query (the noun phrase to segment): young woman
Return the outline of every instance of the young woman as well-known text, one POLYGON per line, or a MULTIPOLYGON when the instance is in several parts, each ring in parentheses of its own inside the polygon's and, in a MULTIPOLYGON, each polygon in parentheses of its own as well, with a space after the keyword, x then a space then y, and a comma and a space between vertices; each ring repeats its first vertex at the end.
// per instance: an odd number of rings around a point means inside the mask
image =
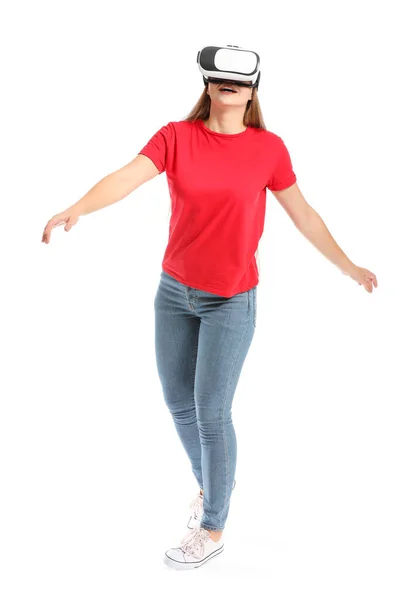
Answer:
POLYGON ((186 120, 164 124, 130 163, 101 180, 80 200, 62 213, 55 215, 46 225, 41 241, 49 243, 52 228, 62 224, 68 232, 80 217, 118 201, 160 173, 166 172, 172 204, 168 243, 163 259, 160 280, 154 303, 156 361, 164 398, 200 489, 200 493, 190 506, 192 512, 188 525, 190 530, 178 546, 167 551, 164 557, 165 563, 177 569, 198 567, 224 551, 222 535, 228 515, 237 459, 236 440, 231 413, 232 400, 244 362, 255 332, 256 322, 258 271, 255 255, 263 230, 267 187, 271 191, 298 228, 322 254, 369 292, 377 285, 376 275, 352 263, 336 243, 319 215, 305 200, 298 186, 288 151, 281 138, 265 128, 255 87, 247 87, 226 81, 222 83, 206 82, 201 96, 186 120))

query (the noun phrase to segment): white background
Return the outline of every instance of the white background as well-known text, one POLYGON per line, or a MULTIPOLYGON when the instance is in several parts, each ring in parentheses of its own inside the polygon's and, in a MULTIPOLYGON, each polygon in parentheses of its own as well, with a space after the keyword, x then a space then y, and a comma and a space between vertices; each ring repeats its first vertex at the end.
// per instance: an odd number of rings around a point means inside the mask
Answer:
POLYGON ((287 600, 416 599, 418 594, 417 385, 417 154, 416 23, 412 17, 413 2, 170 2, 11 2, 1 10, 2 91, 1 96, 2 363, 0 431, 0 595, 3 600, 90 600, 95 599, 272 597, 287 600), (53 230, 49 246, 40 242, 47 220, 79 200, 101 178, 131 161, 162 124, 185 118, 204 89, 196 61, 197 50, 211 44, 233 44, 256 50, 261 58, 260 103, 267 128, 282 137, 289 150, 301 190, 351 261, 374 272, 379 284, 372 294, 343 274, 300 234, 272 194, 268 192, 265 228, 259 249, 260 275, 256 332, 234 397, 233 414, 238 446, 237 481, 224 534, 225 553, 198 570, 176 573, 162 563, 163 553, 185 534, 189 504, 199 490, 163 398, 155 363, 153 304, 168 236, 169 194, 165 175, 152 179, 122 201, 81 218, 68 234, 61 226, 53 230))

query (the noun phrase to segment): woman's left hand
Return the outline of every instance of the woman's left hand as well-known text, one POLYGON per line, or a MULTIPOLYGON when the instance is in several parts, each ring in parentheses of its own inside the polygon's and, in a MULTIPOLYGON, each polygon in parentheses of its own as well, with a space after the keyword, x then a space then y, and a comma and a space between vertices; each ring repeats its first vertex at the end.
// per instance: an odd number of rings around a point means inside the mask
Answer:
POLYGON ((368 292, 372 294, 373 286, 378 287, 376 275, 367 269, 362 267, 354 266, 355 267, 348 272, 343 271, 343 275, 348 275, 355 281, 357 281, 359 285, 363 285, 368 292))

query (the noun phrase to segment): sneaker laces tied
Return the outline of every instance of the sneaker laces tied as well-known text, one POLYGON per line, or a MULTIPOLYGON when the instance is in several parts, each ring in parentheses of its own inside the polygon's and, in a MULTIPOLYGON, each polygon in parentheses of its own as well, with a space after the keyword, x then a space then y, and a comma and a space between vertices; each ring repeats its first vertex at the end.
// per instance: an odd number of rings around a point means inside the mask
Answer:
POLYGON ((204 554, 204 549, 205 543, 210 537, 209 531, 203 528, 199 528, 194 530, 190 533, 185 536, 182 541, 180 547, 184 554, 188 554, 196 558, 202 558, 204 554))

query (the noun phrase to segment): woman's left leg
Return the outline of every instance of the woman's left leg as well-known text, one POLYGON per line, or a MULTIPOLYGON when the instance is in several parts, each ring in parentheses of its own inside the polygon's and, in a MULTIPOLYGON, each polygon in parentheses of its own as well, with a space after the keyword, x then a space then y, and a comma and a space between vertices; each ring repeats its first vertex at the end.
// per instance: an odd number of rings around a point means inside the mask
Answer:
POLYGON ((196 413, 201 445, 202 460, 201 458, 204 494, 203 505, 203 513, 200 526, 213 531, 220 531, 224 529, 229 510, 230 498, 235 474, 237 455, 237 445, 231 410, 234 395, 242 368, 254 335, 256 323, 256 306, 257 286, 245 292, 227 298, 199 290, 194 290, 196 303, 195 310, 201 319, 198 344, 195 381, 195 391, 196 413))

